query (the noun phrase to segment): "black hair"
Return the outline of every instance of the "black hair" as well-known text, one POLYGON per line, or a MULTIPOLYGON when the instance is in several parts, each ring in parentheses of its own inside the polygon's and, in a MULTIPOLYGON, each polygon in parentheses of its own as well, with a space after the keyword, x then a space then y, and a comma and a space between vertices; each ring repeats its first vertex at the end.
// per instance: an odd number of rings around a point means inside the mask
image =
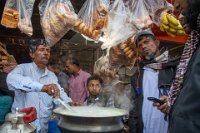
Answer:
POLYGON ((136 46, 138 46, 138 42, 142 40, 144 38, 142 37, 150 38, 155 41, 156 39, 157 38, 153 35, 149 34, 146 34, 139 36, 137 40, 136 41, 136 46))
POLYGON ((56 64, 57 63, 50 62, 50 64, 49 62, 47 66, 49 66, 53 68, 54 69, 60 69, 61 71, 61 69, 60 65, 56 64))
POLYGON ((43 39, 30 39, 32 40, 28 40, 27 42, 29 46, 29 51, 30 53, 34 53, 37 49, 39 45, 48 45, 47 41, 43 39))
POLYGON ((89 77, 87 81, 87 86, 88 86, 90 81, 93 80, 98 80, 102 86, 103 82, 102 78, 97 75, 92 75, 94 76, 89 77))
POLYGON ((200 16, 200 0, 187 0, 187 2, 189 6, 188 5, 189 9, 188 12, 185 14, 186 20, 185 20, 188 25, 189 23, 190 28, 194 30, 197 28, 197 19, 199 14, 200 16))
POLYGON ((66 60, 69 60, 71 64, 74 64, 79 67, 80 66, 79 63, 78 59, 74 57, 70 57, 66 60))

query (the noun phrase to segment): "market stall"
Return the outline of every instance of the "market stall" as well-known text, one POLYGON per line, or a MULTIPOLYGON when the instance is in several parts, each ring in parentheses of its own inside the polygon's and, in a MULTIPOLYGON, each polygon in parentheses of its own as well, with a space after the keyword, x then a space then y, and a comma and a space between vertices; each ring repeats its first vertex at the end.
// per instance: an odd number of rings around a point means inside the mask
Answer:
MULTIPOLYGON (((15 1, 9 0, 0 1, 0 16, 1 20, 0 31, 0 42, 5 43, 8 53, 4 51, 0 56, 1 62, 7 63, 9 54, 14 55, 18 64, 31 62, 28 53, 28 47, 27 40, 35 38, 44 38, 52 49, 51 62, 56 62, 64 68, 65 57, 71 56, 75 56, 80 59, 80 64, 85 71, 96 74, 103 78, 106 92, 113 94, 113 99, 116 103, 114 108, 121 108, 121 110, 114 109, 110 110, 105 108, 105 114, 109 114, 106 116, 102 115, 92 116, 81 116, 62 108, 53 111, 61 117, 59 125, 62 131, 85 132, 121 132, 123 126, 121 119, 125 117, 131 109, 130 86, 130 82, 129 78, 134 74, 138 61, 141 55, 140 50, 134 42, 134 38, 137 33, 142 30, 151 30, 161 42, 161 46, 167 46, 170 50, 172 56, 179 56, 183 48, 183 44, 186 40, 187 36, 179 22, 173 14, 173 6, 168 2, 164 0, 162 2, 157 0, 117 0, 113 1, 107 0, 98 0, 94 1, 90 0, 42 0, 24 0, 15 1), (86 121, 84 130, 80 125, 86 121), (116 115, 107 113, 106 111, 116 113, 116 115), (105 126, 105 120, 109 121, 105 126), (72 123, 68 123, 69 119, 72 123)), ((95 109, 104 111, 102 107, 95 109)), ((89 111, 86 106, 86 111, 89 111)))

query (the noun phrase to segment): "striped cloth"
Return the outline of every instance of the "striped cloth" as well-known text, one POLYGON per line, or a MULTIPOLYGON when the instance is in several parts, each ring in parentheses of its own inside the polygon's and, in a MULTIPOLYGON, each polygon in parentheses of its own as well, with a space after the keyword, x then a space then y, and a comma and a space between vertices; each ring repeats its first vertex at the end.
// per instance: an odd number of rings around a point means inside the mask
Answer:
POLYGON ((187 70, 188 64, 193 54, 196 49, 198 42, 199 37, 200 39, 200 35, 198 31, 193 30, 190 35, 185 45, 182 56, 181 57, 179 65, 178 65, 175 78, 171 86, 169 94, 169 103, 170 107, 173 105, 182 88, 182 87, 184 80, 184 76, 187 70))

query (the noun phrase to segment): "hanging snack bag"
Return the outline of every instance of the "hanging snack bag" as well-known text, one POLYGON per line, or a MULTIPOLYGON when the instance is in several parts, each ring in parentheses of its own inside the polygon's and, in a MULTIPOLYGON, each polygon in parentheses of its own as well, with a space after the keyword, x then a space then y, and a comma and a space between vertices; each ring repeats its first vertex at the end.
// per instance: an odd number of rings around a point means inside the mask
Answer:
POLYGON ((86 36, 95 40, 98 40, 101 34, 101 30, 105 27, 106 27, 108 19, 107 17, 109 5, 109 0, 86 0, 86 1, 82 7, 78 14, 79 20, 77 20, 75 24, 74 29, 79 32, 85 36, 86 36))
POLYGON ((129 16, 129 22, 137 27, 138 30, 143 29, 145 29, 151 27, 153 23, 150 17, 146 7, 144 3, 144 0, 133 0, 132 2, 131 0, 128 8, 129 10, 128 9, 129 13, 128 12, 129 16))
POLYGON ((6 27, 9 28, 16 28, 19 21, 19 16, 18 7, 17 0, 7 0, 5 5, 2 17, 1 24, 6 27))
POLYGON ((115 0, 111 9, 108 14, 108 24, 105 33, 104 38, 105 40, 102 46, 100 47, 103 49, 108 49, 121 43, 125 41, 136 32, 136 30, 131 24, 127 22, 127 17, 128 17, 126 8, 124 4, 123 0, 115 0))
POLYGON ((32 11, 33 13, 33 7, 35 0, 17 0, 18 4, 19 18, 18 29, 19 27, 20 31, 30 36, 33 34, 33 29, 31 21, 32 11))
POLYGON ((73 7, 70 1, 71 0, 42 0, 39 5, 39 8, 41 20, 41 25, 43 32, 45 38, 49 45, 52 46, 60 40, 75 24, 75 22, 77 19, 77 14, 75 14, 73 7))
POLYGON ((8 28, 17 28, 17 26, 20 30, 22 32, 30 36, 33 34, 33 30, 31 20, 32 13, 33 11, 33 7, 35 0, 8 0, 6 3, 3 14, 1 22, 2 25, 8 28))
POLYGON ((173 10, 173 5, 168 2, 166 1, 168 0, 144 0, 144 3, 147 10, 152 19, 153 23, 155 23, 158 27, 160 24, 160 17, 162 12, 166 10, 173 10))

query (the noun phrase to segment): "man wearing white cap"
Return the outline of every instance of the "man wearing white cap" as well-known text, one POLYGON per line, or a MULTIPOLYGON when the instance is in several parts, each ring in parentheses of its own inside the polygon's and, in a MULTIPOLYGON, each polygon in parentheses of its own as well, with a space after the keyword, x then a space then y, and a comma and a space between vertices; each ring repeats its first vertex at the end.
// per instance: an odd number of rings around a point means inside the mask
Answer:
POLYGON ((159 99, 160 96, 167 95, 170 85, 172 82, 175 72, 176 65, 178 64, 177 60, 170 60, 168 56, 168 51, 165 49, 159 49, 159 40, 157 40, 155 36, 151 31, 145 30, 141 31, 135 36, 134 41, 137 46, 141 51, 142 55, 142 59, 139 64, 139 68, 133 77, 131 77, 131 80, 133 99, 134 102, 133 109, 130 113, 130 133, 167 133, 168 126, 168 122, 164 119, 165 115, 157 110, 152 104, 152 102, 148 100, 148 97, 154 97, 159 99))

